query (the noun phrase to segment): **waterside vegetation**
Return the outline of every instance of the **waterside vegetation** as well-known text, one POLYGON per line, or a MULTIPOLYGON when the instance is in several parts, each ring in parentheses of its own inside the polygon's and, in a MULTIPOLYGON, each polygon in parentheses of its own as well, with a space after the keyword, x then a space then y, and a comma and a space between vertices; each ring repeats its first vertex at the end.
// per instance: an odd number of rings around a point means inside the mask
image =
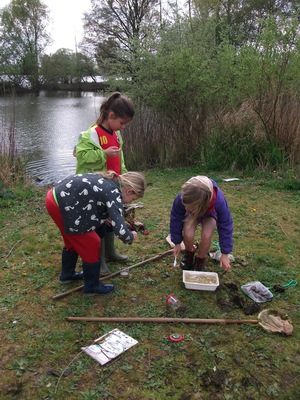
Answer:
POLYGON ((54 54, 44 54, 50 39, 46 29, 49 13, 47 6, 38 0, 29 0, 24 7, 22 0, 14 0, 0 12, 0 43, 2 50, 0 61, 0 75, 8 79, 14 90, 24 84, 37 92, 42 87, 55 89, 72 85, 83 88, 87 77, 96 85, 95 76, 102 75, 107 91, 119 89, 131 96, 137 108, 137 117, 128 129, 127 158, 131 170, 137 166, 150 167, 168 167, 204 165, 212 169, 250 171, 254 169, 271 170, 298 168, 300 160, 300 61, 299 2, 294 0, 277 0, 245 2, 240 0, 188 2, 188 11, 169 4, 166 10, 157 0, 134 1, 134 8, 129 0, 123 3, 93 0, 91 10, 84 15, 84 38, 75 54, 67 49, 60 49, 54 54), (20 35, 12 35, 15 30, 20 35))

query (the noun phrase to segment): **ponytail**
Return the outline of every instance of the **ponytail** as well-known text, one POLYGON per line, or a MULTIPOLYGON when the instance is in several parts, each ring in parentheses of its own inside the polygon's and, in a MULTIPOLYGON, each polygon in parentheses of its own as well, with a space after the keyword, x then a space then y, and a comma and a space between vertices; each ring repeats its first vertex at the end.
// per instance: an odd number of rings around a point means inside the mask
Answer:
POLYGON ((123 95, 119 92, 114 92, 101 104, 100 109, 100 115, 96 122, 97 125, 101 125, 107 119, 110 112, 114 113, 116 118, 125 118, 132 119, 135 113, 134 106, 131 100, 127 96, 123 95))

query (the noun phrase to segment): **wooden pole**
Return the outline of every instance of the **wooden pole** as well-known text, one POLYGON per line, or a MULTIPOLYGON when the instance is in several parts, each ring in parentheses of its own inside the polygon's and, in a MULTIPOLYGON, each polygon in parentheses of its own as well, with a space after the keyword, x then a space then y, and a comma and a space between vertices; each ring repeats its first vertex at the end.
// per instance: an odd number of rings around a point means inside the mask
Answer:
MULTIPOLYGON (((106 280, 118 275, 123 271, 132 269, 156 260, 165 256, 172 253, 174 249, 172 249, 150 258, 137 263, 138 264, 131 265, 133 266, 126 267, 120 270, 105 276, 102 277, 98 280, 101 281, 106 280)), ((83 287, 83 285, 77 287, 64 292, 52 297, 52 300, 57 300, 77 291, 81 290, 83 287)))
POLYGON ((258 324, 258 320, 250 320, 220 319, 210 319, 176 318, 158 318, 136 317, 138 318, 132 317, 65 317, 69 321, 75 321, 98 322, 144 322, 167 323, 183 323, 206 324, 213 324, 217 323, 230 324, 238 324, 249 323, 258 324))

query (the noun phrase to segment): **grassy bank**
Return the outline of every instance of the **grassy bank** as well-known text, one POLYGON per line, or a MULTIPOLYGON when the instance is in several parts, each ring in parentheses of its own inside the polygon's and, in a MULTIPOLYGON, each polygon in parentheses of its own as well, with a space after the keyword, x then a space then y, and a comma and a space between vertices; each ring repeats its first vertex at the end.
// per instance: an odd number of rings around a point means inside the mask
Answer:
MULTIPOLYGON (((228 200, 234 219, 234 261, 231 272, 223 274, 216 263, 210 259, 206 270, 219 272, 220 286, 215 292, 190 291, 183 287, 181 269, 174 269, 172 255, 131 270, 127 280, 117 276, 108 281, 116 285, 115 293, 107 297, 84 297, 79 290, 59 300, 51 298, 77 285, 59 285, 61 237, 44 208, 44 199, 47 188, 28 188, 21 191, 3 191, 0 196, 1 268, 1 372, 0 395, 6 399, 124 399, 133 400, 176 399, 298 399, 300 361, 299 344, 299 286, 285 288, 284 292, 272 291, 274 297, 270 303, 264 303, 247 315, 256 303, 241 293, 240 285, 256 280, 268 287, 287 284, 292 279, 300 281, 299 270, 300 195, 296 184, 290 184, 274 174, 260 179, 247 178, 225 183, 221 178, 229 178, 228 173, 211 173, 207 175, 218 181, 228 200), (259 325, 246 324, 227 325, 67 322, 67 316, 106 316, 210 318, 256 319, 259 311, 267 308, 279 310, 288 315, 294 326, 294 332, 290 337, 264 331, 259 325), (117 327, 140 342, 115 360, 102 367, 84 353, 80 353, 80 348, 117 327), (175 293, 183 305, 175 312, 166 308, 165 299, 171 293, 175 293), (173 332, 183 335, 184 339, 178 343, 170 342, 169 337, 173 332)), ((125 246, 118 240, 117 248, 130 256, 129 266, 170 249, 165 240, 168 233, 169 212, 174 197, 186 179, 203 171, 188 169, 147 172, 148 190, 143 200, 144 208, 137 211, 136 215, 149 229, 150 235, 141 235, 132 246, 125 246)), ((125 267, 117 263, 110 263, 111 270, 116 271, 125 267)))

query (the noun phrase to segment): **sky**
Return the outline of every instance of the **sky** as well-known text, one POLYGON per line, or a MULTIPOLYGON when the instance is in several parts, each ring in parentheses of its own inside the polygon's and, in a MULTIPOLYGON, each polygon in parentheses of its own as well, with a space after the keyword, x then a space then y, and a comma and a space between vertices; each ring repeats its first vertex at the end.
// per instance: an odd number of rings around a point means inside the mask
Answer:
MULTIPOLYGON (((91 0, 41 0, 41 2, 48 6, 50 18, 53 21, 48 25, 48 30, 53 40, 53 44, 45 49, 46 54, 52 54, 60 48, 67 48, 75 51, 75 42, 79 43, 81 41, 83 33, 83 25, 82 21, 83 13, 90 10, 91 6, 91 0)), ((0 0, 0 9, 10 3, 10 0, 0 0)))

